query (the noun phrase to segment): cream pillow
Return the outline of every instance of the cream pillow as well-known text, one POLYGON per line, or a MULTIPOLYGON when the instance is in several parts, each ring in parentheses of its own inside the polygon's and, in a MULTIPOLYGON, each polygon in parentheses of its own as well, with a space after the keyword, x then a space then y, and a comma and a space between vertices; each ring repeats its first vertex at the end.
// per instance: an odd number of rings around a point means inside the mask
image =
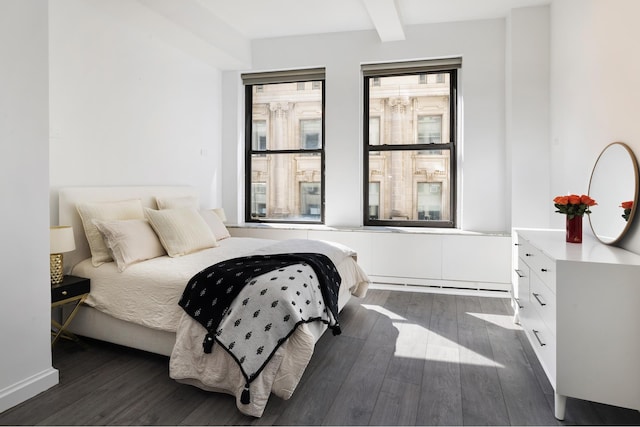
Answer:
POLYGON ((155 231, 169 256, 176 257, 184 255, 204 249, 218 246, 215 237, 207 224, 197 210, 190 208, 181 208, 161 210, 154 210, 146 208, 145 213, 151 225, 155 231))
POLYGON ((157 236, 146 219, 121 220, 111 221, 105 221, 94 219, 93 223, 102 235, 105 243, 117 265, 119 271, 122 272, 131 264, 165 255, 166 253, 157 236))
POLYGON ((78 203, 76 207, 82 221, 85 233, 90 249, 92 256, 92 264, 97 267, 104 263, 112 260, 111 256, 102 236, 92 221, 95 219, 100 220, 111 220, 144 219, 145 217, 141 201, 139 199, 114 202, 90 202, 78 203))
POLYGON ((211 230, 215 237, 217 242, 218 241, 231 237, 228 230, 218 215, 212 210, 201 210, 200 214, 203 218, 211 230))
POLYGON ((157 197, 155 198, 158 209, 162 210, 167 209, 171 209, 189 207, 187 208, 199 209, 199 204, 197 196, 184 196, 182 197, 157 197))

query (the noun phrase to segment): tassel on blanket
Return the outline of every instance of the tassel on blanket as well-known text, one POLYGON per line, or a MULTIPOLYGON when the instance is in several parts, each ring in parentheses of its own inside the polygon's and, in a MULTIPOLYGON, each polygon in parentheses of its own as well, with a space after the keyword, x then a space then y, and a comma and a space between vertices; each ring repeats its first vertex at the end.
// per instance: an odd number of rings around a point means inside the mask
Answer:
POLYGON ((209 334, 207 334, 203 342, 203 347, 204 353, 209 354, 212 352, 212 348, 214 343, 214 341, 213 337, 209 334))
POLYGON ((241 395, 241 399, 240 399, 242 404, 249 404, 250 402, 250 397, 249 384, 247 383, 244 388, 241 395))
POLYGON ((333 336, 336 336, 341 334, 341 330, 340 326, 336 325, 332 330, 333 336))

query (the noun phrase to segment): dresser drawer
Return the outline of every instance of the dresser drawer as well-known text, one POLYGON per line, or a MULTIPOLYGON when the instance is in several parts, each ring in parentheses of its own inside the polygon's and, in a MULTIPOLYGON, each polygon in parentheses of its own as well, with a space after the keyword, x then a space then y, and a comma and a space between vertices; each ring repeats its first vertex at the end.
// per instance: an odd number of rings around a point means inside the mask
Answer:
POLYGON ((514 277, 511 290, 512 306, 516 315, 518 315, 520 310, 527 304, 529 298, 530 286, 529 284, 530 280, 529 276, 530 272, 529 267, 520 259, 518 267, 514 269, 514 277))
POLYGON ((553 387, 556 388, 556 351, 557 347, 555 337, 548 329, 540 317, 538 317, 534 310, 529 310, 529 317, 526 318, 526 323, 523 327, 533 348, 553 387))
POLYGON ((554 294, 556 291, 556 276, 555 261, 550 258, 541 251, 533 246, 526 240, 522 239, 519 243, 519 254, 520 260, 524 261, 530 268, 532 274, 536 274, 554 294))
POLYGON ((537 311, 542 322, 547 326, 549 330, 555 337, 556 333, 556 296, 544 283, 538 275, 534 273, 530 279, 530 293, 529 298, 530 306, 537 311))

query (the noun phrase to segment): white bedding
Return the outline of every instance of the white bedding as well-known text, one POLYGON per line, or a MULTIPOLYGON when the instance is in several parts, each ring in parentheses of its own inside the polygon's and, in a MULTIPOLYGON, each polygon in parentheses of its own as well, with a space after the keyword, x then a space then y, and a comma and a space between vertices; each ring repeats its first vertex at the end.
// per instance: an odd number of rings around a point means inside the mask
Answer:
POLYGON ((220 241, 219 246, 177 258, 163 256, 129 266, 124 273, 119 272, 115 263, 110 262, 97 267, 92 266, 91 259, 84 260, 73 268, 72 274, 91 278, 91 291, 85 303, 116 318, 151 328, 175 333, 182 311, 178 303, 187 282, 194 274, 211 265, 226 259, 242 256, 250 252, 277 242, 273 240, 248 238, 229 238, 220 241))

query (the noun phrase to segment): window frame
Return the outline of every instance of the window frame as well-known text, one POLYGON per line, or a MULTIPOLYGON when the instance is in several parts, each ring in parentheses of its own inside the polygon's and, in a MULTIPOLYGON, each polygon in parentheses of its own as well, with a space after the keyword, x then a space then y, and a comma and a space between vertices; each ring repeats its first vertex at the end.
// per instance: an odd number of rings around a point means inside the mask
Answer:
MULTIPOLYGON (((325 96, 326 90, 325 69, 309 69, 241 74, 245 90, 245 187, 244 220, 248 223, 306 224, 310 225, 325 224, 325 193, 326 189, 325 166, 326 157, 325 152, 325 96), (252 159, 254 155, 264 156, 285 154, 320 155, 320 182, 316 181, 320 186, 321 199, 319 220, 310 220, 252 217, 252 203, 251 199, 252 179, 252 159), (296 90, 301 83, 314 82, 311 90, 321 90, 320 142, 320 148, 308 149, 302 147, 295 149, 273 149, 269 147, 268 138, 266 150, 255 150, 252 143, 253 131, 253 86, 265 86, 269 84, 292 83, 297 83, 296 90), (319 83, 320 89, 316 88, 319 83)), ((300 193, 297 181, 289 191, 300 193)))
MULTIPOLYGON (((457 228, 457 154, 458 120, 458 70, 461 65, 461 58, 452 59, 410 62, 364 65, 362 74, 363 78, 363 202, 362 217, 364 226, 420 227, 425 228, 457 228), (406 151, 427 152, 441 150, 449 150, 449 184, 450 220, 436 220, 432 221, 416 220, 372 219, 369 216, 369 182, 370 169, 369 158, 371 152, 406 151), (387 144, 371 145, 369 139, 370 97, 370 80, 383 77, 420 74, 449 74, 450 83, 449 92, 449 142, 437 144, 405 144, 391 145, 387 144)), ((415 192, 417 187, 416 183, 412 181, 411 191, 415 192)))

